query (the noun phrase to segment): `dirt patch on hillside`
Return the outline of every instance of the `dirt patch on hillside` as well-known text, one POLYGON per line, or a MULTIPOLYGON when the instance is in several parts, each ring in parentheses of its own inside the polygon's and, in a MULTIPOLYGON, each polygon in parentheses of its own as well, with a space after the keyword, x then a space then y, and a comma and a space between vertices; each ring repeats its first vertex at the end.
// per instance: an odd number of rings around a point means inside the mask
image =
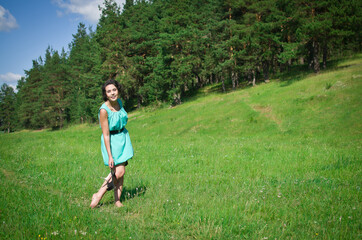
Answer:
POLYGON ((252 104, 252 108, 256 111, 261 113, 262 115, 276 123, 280 128, 282 121, 275 116, 277 115, 274 114, 272 109, 271 106, 253 105, 252 104))

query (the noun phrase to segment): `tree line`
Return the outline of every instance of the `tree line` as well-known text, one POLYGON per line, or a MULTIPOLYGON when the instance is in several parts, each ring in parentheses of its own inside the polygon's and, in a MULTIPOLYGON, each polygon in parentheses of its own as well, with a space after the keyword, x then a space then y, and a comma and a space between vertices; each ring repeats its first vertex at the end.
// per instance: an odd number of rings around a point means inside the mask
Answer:
POLYGON ((158 102, 168 102, 174 105, 180 104, 184 96, 208 84, 219 83, 224 92, 226 88, 235 89, 246 83, 255 84, 261 81, 268 82, 271 75, 288 70, 291 65, 308 65, 311 70, 317 73, 326 66, 329 58, 343 55, 346 51, 359 52, 361 48, 361 1, 357 0, 180 0, 127 0, 122 9, 112 0, 105 0, 101 9, 101 17, 94 31, 81 22, 67 50, 56 51, 49 47, 45 50, 45 56, 34 60, 31 69, 25 71, 25 76, 18 81, 16 94, 12 88, 5 84, 1 87, 0 99, 1 108, 0 117, 1 128, 9 132, 18 129, 62 128, 65 124, 72 123, 97 122, 98 109, 102 102, 100 89, 103 81, 113 78, 121 83, 121 95, 128 108, 139 107, 158 102))

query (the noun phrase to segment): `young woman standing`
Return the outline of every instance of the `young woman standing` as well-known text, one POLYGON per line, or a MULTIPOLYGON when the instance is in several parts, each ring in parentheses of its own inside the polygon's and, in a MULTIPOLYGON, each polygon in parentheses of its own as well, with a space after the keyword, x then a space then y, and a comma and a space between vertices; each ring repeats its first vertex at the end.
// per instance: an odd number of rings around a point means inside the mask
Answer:
POLYGON ((106 192, 109 184, 113 178, 115 203, 118 208, 123 206, 120 200, 122 191, 125 172, 125 168, 128 164, 128 160, 133 157, 133 149, 128 131, 125 127, 127 123, 128 119, 127 113, 124 109, 121 101, 119 98, 119 94, 120 86, 118 82, 114 80, 107 80, 102 87, 103 100, 105 101, 99 109, 99 115, 98 115, 102 131, 101 142, 101 148, 104 164, 110 168, 112 173, 108 175, 105 181, 97 193, 93 194, 92 200, 90 206, 92 208, 96 207, 106 192))

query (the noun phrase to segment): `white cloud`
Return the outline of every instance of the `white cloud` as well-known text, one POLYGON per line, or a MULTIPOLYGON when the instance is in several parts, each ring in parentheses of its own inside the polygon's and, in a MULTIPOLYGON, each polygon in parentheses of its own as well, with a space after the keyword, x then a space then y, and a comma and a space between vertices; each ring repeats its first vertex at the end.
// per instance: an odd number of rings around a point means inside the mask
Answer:
POLYGON ((11 86, 15 89, 16 85, 17 85, 17 81, 21 79, 22 75, 9 72, 5 74, 0 74, 0 84, 3 85, 1 84, 5 83, 11 86))
POLYGON ((0 4, 0 31, 10 31, 10 30, 18 27, 18 25, 15 18, 11 14, 8 9, 3 8, 0 4))
POLYGON ((0 87, 5 83, 13 88, 15 92, 17 92, 16 88, 17 84, 17 81, 21 79, 22 75, 9 72, 5 74, 0 74, 0 87))
MULTIPOLYGON (((60 7, 60 8, 64 9, 65 13, 73 13, 83 15, 84 19, 92 23, 97 23, 99 19, 101 13, 99 10, 98 5, 103 6, 103 4, 104 0, 54 0, 52 1, 60 7)), ((125 3, 125 0, 116 0, 115 2, 122 8, 124 3, 125 3)), ((61 16, 60 12, 57 12, 58 16, 61 16)))

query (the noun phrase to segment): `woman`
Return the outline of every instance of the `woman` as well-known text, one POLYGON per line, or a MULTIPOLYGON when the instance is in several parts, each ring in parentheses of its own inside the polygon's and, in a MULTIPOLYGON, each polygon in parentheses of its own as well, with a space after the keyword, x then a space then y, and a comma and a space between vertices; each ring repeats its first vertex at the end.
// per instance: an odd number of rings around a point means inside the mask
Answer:
POLYGON ((98 115, 102 131, 101 142, 101 149, 104 162, 105 165, 110 167, 111 173, 107 176, 106 180, 101 187, 98 192, 93 195, 90 207, 92 208, 96 207, 103 196, 106 192, 113 178, 115 203, 118 208, 123 206, 120 201, 123 185, 125 170, 125 166, 127 166, 128 162, 133 156, 133 149, 128 131, 125 128, 128 118, 127 114, 122 105, 119 95, 120 86, 118 82, 114 80, 107 80, 102 87, 103 100, 105 101, 99 109, 99 115, 98 115))

